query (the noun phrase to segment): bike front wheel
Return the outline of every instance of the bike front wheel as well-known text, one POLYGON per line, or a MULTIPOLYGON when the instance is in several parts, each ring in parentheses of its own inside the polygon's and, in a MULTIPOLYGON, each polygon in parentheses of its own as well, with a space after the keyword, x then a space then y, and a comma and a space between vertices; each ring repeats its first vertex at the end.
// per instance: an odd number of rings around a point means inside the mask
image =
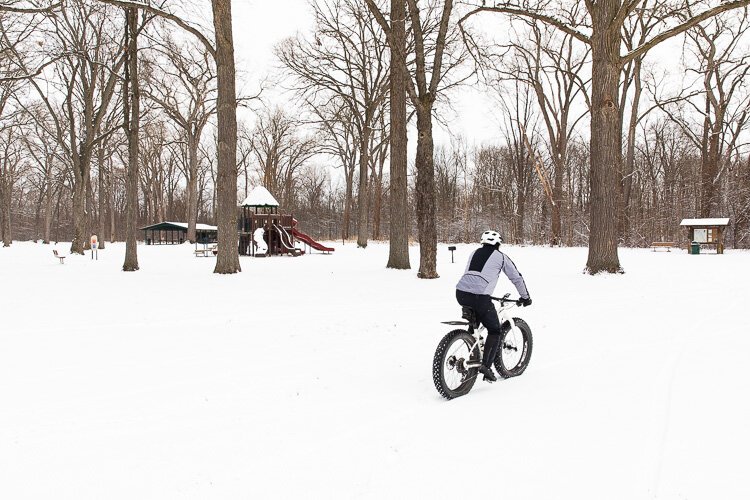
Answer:
POLYGON ((533 345, 533 340, 530 327, 525 321, 519 318, 513 318, 516 328, 512 329, 507 321, 502 325, 500 349, 494 361, 494 365, 497 371, 502 378, 509 378, 521 375, 527 367, 530 359, 533 345))
POLYGON ((444 336, 437 347, 433 361, 433 381, 438 392, 448 400, 467 394, 474 385, 478 371, 477 366, 481 359, 480 350, 475 338, 464 330, 454 330, 444 336), (471 364, 475 367, 469 369, 466 364, 471 364))

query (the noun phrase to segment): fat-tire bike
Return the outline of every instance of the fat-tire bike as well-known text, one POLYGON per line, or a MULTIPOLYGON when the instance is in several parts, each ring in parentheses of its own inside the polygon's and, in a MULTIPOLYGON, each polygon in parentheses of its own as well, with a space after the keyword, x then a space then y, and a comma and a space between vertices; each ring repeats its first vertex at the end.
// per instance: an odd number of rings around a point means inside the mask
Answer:
MULTIPOLYGON (((479 323, 474 310, 468 307, 462 307, 462 321, 444 321, 440 323, 455 326, 467 326, 467 329, 456 329, 445 335, 437 346, 433 361, 433 381, 438 392, 448 400, 467 394, 474 385, 483 356, 486 328, 479 323)), ((500 298, 490 297, 498 303, 497 310, 501 326, 500 348, 493 364, 501 378, 509 378, 521 375, 528 366, 533 346, 532 332, 529 326, 523 319, 511 316, 511 310, 517 306, 517 300, 509 299, 509 293, 500 298)))

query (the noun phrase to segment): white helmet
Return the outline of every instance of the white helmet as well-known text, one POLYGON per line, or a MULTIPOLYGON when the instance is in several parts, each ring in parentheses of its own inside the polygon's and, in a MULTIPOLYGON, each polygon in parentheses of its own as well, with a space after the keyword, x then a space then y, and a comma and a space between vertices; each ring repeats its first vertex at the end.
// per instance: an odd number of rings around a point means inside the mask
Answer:
POLYGON ((480 239, 480 243, 483 244, 494 245, 502 243, 502 238, 498 232, 490 230, 483 232, 480 239))

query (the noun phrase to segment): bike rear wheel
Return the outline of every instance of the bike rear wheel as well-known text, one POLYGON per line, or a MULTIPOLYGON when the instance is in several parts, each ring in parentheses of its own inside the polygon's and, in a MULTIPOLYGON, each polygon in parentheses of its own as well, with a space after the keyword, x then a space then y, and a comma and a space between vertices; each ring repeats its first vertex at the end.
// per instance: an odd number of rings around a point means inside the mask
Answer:
POLYGON ((502 325, 500 348, 494 362, 494 366, 502 378, 509 378, 521 375, 527 367, 530 359, 533 345, 533 339, 529 325, 523 319, 517 318, 513 318, 516 328, 512 330, 508 321, 502 325))
POLYGON ((477 367, 467 368, 466 363, 476 364, 480 362, 481 357, 479 348, 474 337, 464 330, 454 330, 444 336, 438 346, 433 359, 433 381, 438 392, 447 399, 452 399, 467 394, 474 385, 478 371, 477 367))

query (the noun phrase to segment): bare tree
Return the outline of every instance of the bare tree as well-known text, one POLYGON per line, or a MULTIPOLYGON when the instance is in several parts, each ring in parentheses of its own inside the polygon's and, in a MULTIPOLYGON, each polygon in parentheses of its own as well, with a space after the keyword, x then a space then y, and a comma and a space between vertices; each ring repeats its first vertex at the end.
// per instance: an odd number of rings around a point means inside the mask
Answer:
POLYGON ((404 0, 390 0, 390 26, 391 32, 389 43, 391 48, 390 57, 390 168, 390 195, 389 200, 390 226, 389 258, 386 267, 396 269, 410 269, 408 242, 409 236, 408 212, 407 151, 407 125, 406 90, 408 75, 405 65, 394 64, 394 58, 399 57, 395 54, 405 54, 407 46, 405 25, 406 15, 404 0))
POLYGON ((294 191, 298 172, 317 151, 317 144, 314 138, 303 137, 300 128, 300 122, 287 115, 279 108, 272 110, 264 110, 258 117, 255 131, 252 138, 252 148, 255 154, 262 184, 272 193, 280 198, 280 202, 286 206, 290 206, 294 199, 294 191))
POLYGON ((149 62, 145 80, 147 84, 145 95, 164 111, 185 136, 188 154, 188 163, 186 171, 188 201, 187 206, 188 240, 193 243, 196 237, 197 205, 198 150, 203 130, 216 111, 215 90, 216 78, 210 53, 201 44, 178 45, 171 36, 167 36, 163 44, 154 48, 158 58, 149 62), (162 57, 167 60, 165 65, 162 57))
POLYGON ((31 6, 26 2, 22 0, 0 0, 0 13, 34 14, 50 14, 61 7, 63 3, 62 1, 54 2, 33 2, 31 6))
POLYGON ((353 121, 350 117, 351 109, 339 102, 334 101, 318 106, 310 104, 319 126, 321 139, 320 152, 335 158, 338 167, 342 168, 344 172, 345 188, 341 229, 341 237, 344 241, 350 237, 350 223, 353 206, 353 194, 354 176, 358 162, 358 150, 356 136, 357 131, 353 121))
POLYGON ((125 73, 123 94, 124 108, 124 121, 123 125, 128 141, 127 194, 126 239, 126 253, 122 271, 137 271, 139 267, 137 256, 138 189, 139 147, 140 119, 140 83, 138 77, 138 28, 137 24, 138 8, 128 8, 126 14, 126 51, 127 63, 125 67, 125 73))
MULTIPOLYGON (((622 165, 621 186, 621 206, 619 220, 619 233, 621 239, 627 241, 629 236, 629 217, 634 169, 637 127, 653 108, 649 108, 644 112, 639 111, 643 90, 643 76, 644 60, 647 54, 644 52, 631 59, 623 67, 622 82, 620 96, 620 111, 621 127, 625 125, 626 110, 629 114, 627 123, 626 150, 622 165), (628 98, 630 105, 628 109, 628 98)), ((679 7, 655 0, 642 0, 639 6, 633 11, 633 15, 627 17, 623 26, 623 44, 628 52, 645 43, 662 21, 670 16, 674 17, 679 7)))
POLYGON ((746 248, 750 243, 750 156, 746 156, 744 159, 736 157, 736 161, 729 167, 729 177, 732 182, 731 187, 726 197, 728 213, 731 215, 733 223, 733 240, 734 248, 746 248))
POLYGON ((301 38, 287 40, 276 50, 283 64, 297 79, 297 91, 308 99, 318 104, 336 99, 349 110, 347 114, 353 121, 357 134, 359 165, 357 245, 366 248, 368 240, 368 175, 371 157, 370 150, 376 123, 388 90, 388 70, 385 39, 364 5, 355 0, 327 0, 312 4, 316 22, 314 41, 301 38))
MULTIPOLYGON (((575 116, 575 105, 582 96, 588 110, 588 99, 582 75, 583 68, 588 59, 588 50, 576 50, 573 37, 566 33, 559 34, 553 29, 533 19, 526 19, 523 24, 526 28, 511 44, 502 47, 500 62, 495 69, 499 79, 511 81, 511 95, 519 89, 513 89, 513 82, 521 81, 533 90, 539 112, 543 121, 553 174, 550 241, 554 246, 562 241, 561 208, 564 202, 563 191, 563 180, 567 164, 567 151, 570 138, 585 114, 579 113, 575 116)), ((504 88, 499 85, 490 85, 504 94, 504 88)), ((523 134, 523 130, 516 125, 513 129, 523 134)), ((572 16, 580 16, 578 12, 571 12, 572 16)))
POLYGON ((451 20, 453 11, 453 0, 445 0, 441 9, 429 4, 423 11, 416 0, 407 0, 411 31, 414 38, 414 69, 409 71, 407 55, 394 41, 391 26, 374 0, 366 0, 368 7, 385 33, 391 51, 394 56, 392 60, 405 74, 414 76, 405 80, 407 93, 414 108, 417 119, 416 188, 417 221, 420 245, 420 265, 418 277, 428 279, 439 277, 436 270, 436 256, 437 244, 434 166, 433 113, 435 104, 447 81, 446 75, 464 62, 461 53, 453 50, 459 39, 458 32, 451 20), (431 27, 429 15, 437 12, 437 27, 431 27))
POLYGON ((218 250, 217 261, 214 272, 221 274, 231 274, 241 271, 239 260, 237 224, 237 163, 236 159, 237 143, 236 97, 234 49, 232 26, 231 0, 212 0, 212 5, 216 42, 216 58, 218 91, 217 95, 218 133, 218 176, 216 189, 218 190, 217 222, 218 230, 218 250))
POLYGON ((252 163, 252 159, 254 155, 252 131, 241 123, 238 127, 238 175, 242 175, 244 179, 242 194, 241 198, 246 199, 250 190, 250 175, 252 163))
POLYGON ((381 219, 382 205, 384 193, 384 181, 383 177, 385 164, 388 159, 388 154, 390 138, 390 130, 386 123, 387 109, 386 100, 381 103, 383 110, 378 113, 378 121, 371 136, 370 155, 370 193, 373 218, 373 225, 372 234, 374 239, 380 239, 381 229, 381 219))
MULTIPOLYGON (((23 138, 26 151, 33 162, 37 173, 39 194, 37 212, 38 216, 44 211, 44 221, 40 230, 43 243, 49 244, 51 236, 51 227, 54 209, 55 193, 60 191, 61 176, 59 174, 59 164, 65 161, 60 155, 59 145, 47 136, 43 128, 39 126, 39 122, 46 119, 42 116, 31 120, 23 138)), ((43 108, 36 106, 31 112, 44 113, 43 108)))
POLYGON ((231 0, 212 0, 212 10, 216 44, 212 44, 201 31, 174 14, 146 3, 126 0, 100 0, 100 1, 124 7, 137 7, 149 13, 169 20, 197 38, 214 58, 217 69, 218 173, 217 183, 218 197, 217 223, 218 227, 218 254, 214 273, 223 274, 232 274, 241 271, 239 262, 237 225, 237 164, 236 160, 237 130, 236 110, 237 102, 232 24, 231 0))
POLYGON ((741 43, 750 26, 747 9, 743 9, 740 16, 717 16, 711 20, 709 26, 697 26, 688 32, 686 49, 695 61, 695 67, 689 67, 688 74, 694 74, 701 90, 666 98, 656 95, 657 104, 682 130, 699 151, 701 156, 700 211, 702 218, 717 214, 720 198, 718 191, 722 175, 731 164, 731 159, 740 145, 740 138, 748 123, 750 116, 750 91, 744 81, 750 71, 750 57, 741 43))
POLYGON ((501 101, 505 121, 506 161, 509 167, 510 178, 513 183, 515 194, 515 208, 512 219, 512 232, 513 240, 517 243, 525 243, 525 226, 528 198, 531 193, 535 174, 533 166, 534 152, 529 147, 533 147, 533 132, 536 128, 536 122, 535 111, 532 106, 535 98, 531 94, 532 90, 527 86, 523 86, 520 81, 516 81, 515 85, 501 101), (531 135, 530 139, 527 134, 531 135))
POLYGON ((166 185, 167 167, 172 163, 166 158, 167 128, 166 123, 154 120, 141 125, 142 134, 139 140, 139 180, 142 196, 142 210, 143 216, 148 223, 154 223, 166 220, 166 208, 164 199, 168 189, 166 185))
MULTIPOLYGON (((86 196, 90 186, 92 157, 99 142, 114 130, 102 130, 102 124, 109 111, 118 78, 117 74, 124 62, 124 53, 120 50, 121 41, 112 39, 109 34, 113 29, 113 21, 106 7, 77 0, 73 0, 53 18, 51 30, 49 36, 59 92, 43 90, 39 78, 49 83, 42 74, 30 77, 29 81, 46 107, 52 119, 53 128, 48 133, 58 141, 68 158, 73 175, 73 211, 74 233, 71 248, 71 253, 82 253, 88 243, 86 205, 86 196), (60 96, 62 101, 59 106, 54 102, 60 96)), ((15 51, 17 62, 27 74, 31 74, 19 54, 15 51)), ((43 127, 47 122, 40 122, 43 127)))
POLYGON ((13 196, 16 183, 20 180, 22 172, 22 162, 21 143, 18 131, 19 127, 7 127, 1 134, 0 147, 0 237, 4 247, 10 246, 12 241, 11 222, 11 215, 13 196))
MULTIPOLYGON (((511 16, 530 18, 546 23, 590 46, 592 59, 591 120, 591 189, 589 253, 586 269, 589 274, 622 272, 617 251, 618 238, 617 215, 618 200, 622 157, 621 114, 617 98, 619 91, 623 66, 663 42, 723 12, 750 4, 750 0, 725 1, 719 5, 692 16, 673 27, 668 27, 625 54, 621 54, 623 27, 626 21, 641 4, 641 0, 583 0, 589 16, 582 22, 564 16, 569 12, 570 3, 536 1, 532 3, 516 1, 499 2, 494 6, 478 5, 463 17, 462 21, 481 12, 493 12, 511 16), (590 34, 584 33, 581 29, 590 30, 590 34)), ((668 26, 667 22, 673 20, 667 17, 661 25, 668 26)), ((701 1, 692 2, 686 1, 686 5, 697 4, 701 1)))

